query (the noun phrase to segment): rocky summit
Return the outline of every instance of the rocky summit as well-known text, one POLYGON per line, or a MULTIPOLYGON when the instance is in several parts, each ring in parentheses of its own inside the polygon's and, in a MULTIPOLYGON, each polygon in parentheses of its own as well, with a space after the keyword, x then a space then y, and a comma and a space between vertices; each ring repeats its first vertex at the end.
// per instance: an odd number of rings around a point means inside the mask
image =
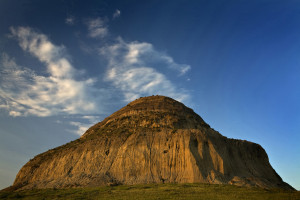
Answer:
POLYGON ((256 186, 264 188, 280 188, 292 190, 294 189, 282 180, 269 163, 268 157, 264 149, 259 145, 248 141, 232 139, 223 136, 212 128, 198 115, 191 109, 179 102, 165 96, 153 96, 137 99, 97 124, 88 129, 83 136, 76 140, 36 156, 23 166, 17 175, 12 189, 52 188, 83 187, 106 185, 159 183, 196 183, 229 184, 244 186, 256 186))

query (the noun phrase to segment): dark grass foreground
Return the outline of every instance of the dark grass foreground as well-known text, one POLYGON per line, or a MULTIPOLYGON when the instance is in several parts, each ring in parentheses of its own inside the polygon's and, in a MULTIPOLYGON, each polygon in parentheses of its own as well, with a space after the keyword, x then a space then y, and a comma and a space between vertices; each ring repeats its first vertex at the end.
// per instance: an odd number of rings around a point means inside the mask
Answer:
POLYGON ((0 191, 0 199, 31 199, 29 200, 38 199, 79 199, 103 199, 107 200, 112 199, 127 199, 142 200, 147 199, 151 200, 158 199, 188 199, 231 200, 235 199, 268 200, 300 200, 300 191, 269 190, 258 188, 250 188, 227 185, 197 184, 151 184, 147 185, 139 185, 127 186, 123 185, 117 186, 109 186, 90 188, 80 188, 58 189, 46 189, 32 190, 13 192, 8 192, 0 191))

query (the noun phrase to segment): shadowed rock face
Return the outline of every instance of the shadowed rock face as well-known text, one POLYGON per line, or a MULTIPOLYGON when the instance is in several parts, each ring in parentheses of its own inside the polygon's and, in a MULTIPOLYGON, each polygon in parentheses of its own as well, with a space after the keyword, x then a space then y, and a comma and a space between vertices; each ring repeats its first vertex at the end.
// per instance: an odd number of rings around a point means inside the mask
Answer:
POLYGON ((105 119, 101 122, 94 125, 79 139, 36 156, 25 165, 20 170, 12 187, 16 189, 47 188, 82 187, 104 185, 127 184, 162 183, 191 183, 195 182, 221 184, 231 184, 245 186, 257 186, 265 188, 275 188, 294 189, 285 183, 270 165, 267 154, 261 146, 251 142, 226 138, 214 130, 198 115, 182 104, 170 98, 161 96, 153 96, 137 99, 105 119))

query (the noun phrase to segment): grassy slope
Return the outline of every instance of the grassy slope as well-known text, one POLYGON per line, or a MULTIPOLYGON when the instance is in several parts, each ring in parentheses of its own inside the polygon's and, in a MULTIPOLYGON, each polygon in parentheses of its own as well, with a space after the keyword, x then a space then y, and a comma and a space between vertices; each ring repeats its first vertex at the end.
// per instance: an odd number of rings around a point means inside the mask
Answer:
POLYGON ((258 200, 260 199, 267 200, 300 200, 300 191, 291 192, 278 190, 266 190, 258 188, 249 188, 227 185, 194 184, 151 184, 149 185, 119 186, 111 186, 91 188, 49 189, 34 190, 15 192, 0 192, 0 199, 67 199, 132 199, 136 200, 143 199, 198 199, 223 200, 244 199, 258 200))

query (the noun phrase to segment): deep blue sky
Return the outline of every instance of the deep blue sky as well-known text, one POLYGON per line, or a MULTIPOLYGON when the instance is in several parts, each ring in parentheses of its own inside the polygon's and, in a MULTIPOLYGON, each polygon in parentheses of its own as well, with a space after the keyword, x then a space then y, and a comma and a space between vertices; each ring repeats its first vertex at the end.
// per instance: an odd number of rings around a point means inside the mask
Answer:
POLYGON ((91 125, 109 115, 137 97, 157 94, 169 96, 181 101, 191 108, 216 130, 227 137, 248 140, 261 144, 268 153, 271 164, 284 180, 299 190, 300 186, 300 89, 300 1, 252 0, 239 0, 181 1, 177 0, 163 1, 87 1, 78 1, 0 0, 0 189, 11 185, 19 169, 32 157, 49 149, 76 139, 91 125))

